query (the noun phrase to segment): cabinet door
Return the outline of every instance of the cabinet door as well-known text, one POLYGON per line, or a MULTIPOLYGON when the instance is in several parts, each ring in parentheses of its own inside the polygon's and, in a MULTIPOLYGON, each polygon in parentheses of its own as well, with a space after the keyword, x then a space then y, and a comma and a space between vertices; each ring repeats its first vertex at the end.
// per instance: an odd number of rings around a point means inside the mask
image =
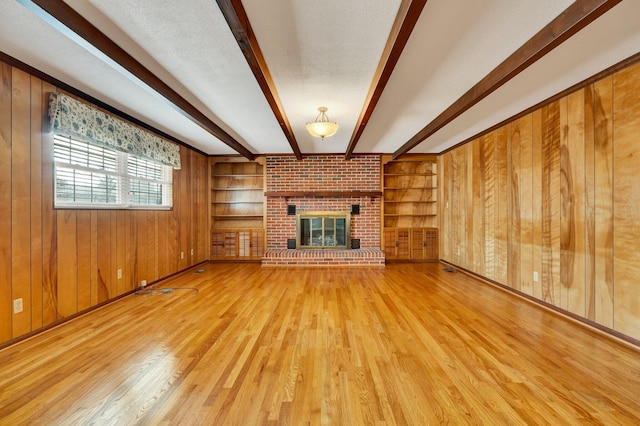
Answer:
POLYGON ((397 259, 410 259, 411 255, 410 246, 410 229, 397 229, 397 259))
POLYGON ((238 243, 237 245, 238 232, 234 230, 224 230, 224 251, 223 258, 227 260, 233 260, 237 259, 238 253, 237 254, 238 243))
POLYGON ((385 257, 388 259, 393 259, 397 258, 397 233, 395 228, 384 228, 384 245, 385 257))
POLYGON ((425 259, 425 248, 426 242, 424 236, 425 234, 423 228, 418 228, 416 229, 411 229, 411 258, 416 260, 420 260, 425 259))
POLYGON ((425 251, 425 259, 434 260, 438 260, 439 258, 438 228, 428 228, 424 229, 425 251))
POLYGON ((250 254, 251 259, 262 259, 264 252, 264 233, 263 229, 256 229, 251 231, 250 254))
POLYGON ((211 233, 211 259, 220 259, 224 257, 224 231, 220 230, 213 230, 211 233))
POLYGON ((237 238, 238 232, 234 230, 225 230, 221 229, 219 230, 212 230, 211 235, 212 246, 211 249, 211 260, 235 260, 237 257, 237 238))
POLYGON ((244 260, 250 258, 251 254, 251 230, 242 230, 238 232, 238 258, 244 260))

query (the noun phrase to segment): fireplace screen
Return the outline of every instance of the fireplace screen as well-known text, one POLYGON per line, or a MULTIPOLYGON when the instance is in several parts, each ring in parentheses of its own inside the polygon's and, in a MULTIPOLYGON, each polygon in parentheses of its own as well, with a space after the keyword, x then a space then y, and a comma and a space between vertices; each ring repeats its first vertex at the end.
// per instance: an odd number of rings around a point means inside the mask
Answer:
POLYGON ((330 248, 345 249, 349 248, 350 222, 350 212, 309 212, 297 214, 297 236, 296 240, 298 249, 326 249, 330 248))

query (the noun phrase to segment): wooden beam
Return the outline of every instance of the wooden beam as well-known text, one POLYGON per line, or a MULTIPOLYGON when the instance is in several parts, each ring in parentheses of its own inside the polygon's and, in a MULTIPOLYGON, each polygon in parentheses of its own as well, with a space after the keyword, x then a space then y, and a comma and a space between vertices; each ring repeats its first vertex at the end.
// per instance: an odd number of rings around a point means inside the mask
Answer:
POLYGON ((302 156, 294 134, 279 97, 275 85, 248 18, 240 0, 217 0, 218 5, 224 16, 260 87, 297 159, 301 160, 302 156))
POLYGON ((578 0, 530 39, 480 81, 401 147, 393 153, 393 159, 396 159, 409 151, 513 78, 528 67, 609 10, 623 0, 578 0))
POLYGON ((416 24, 427 1, 428 0, 403 0, 400 7, 372 82, 361 112, 355 127, 344 158, 350 159, 354 150, 376 106, 385 87, 416 24))
POLYGON ((195 123, 243 156, 249 159, 254 159, 254 154, 251 152, 215 123, 120 47, 73 9, 61 0, 18 0, 24 5, 53 26, 73 39, 80 38, 159 94, 173 107, 195 123))

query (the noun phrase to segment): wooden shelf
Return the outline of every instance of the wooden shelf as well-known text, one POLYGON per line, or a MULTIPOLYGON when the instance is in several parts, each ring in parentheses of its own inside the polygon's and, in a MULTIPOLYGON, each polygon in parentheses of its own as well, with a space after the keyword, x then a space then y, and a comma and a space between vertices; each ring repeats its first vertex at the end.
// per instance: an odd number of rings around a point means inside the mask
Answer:
POLYGON ((434 217, 438 215, 434 213, 426 214, 397 214, 395 213, 391 214, 385 213, 384 216, 387 217, 434 217))
POLYGON ((212 177, 223 177, 242 178, 249 178, 249 177, 253 178, 258 177, 263 177, 263 175, 261 174, 213 174, 212 177))
POLYGON ((427 176, 427 177, 431 176, 435 176, 438 174, 434 173, 385 173, 385 176, 392 176, 390 177, 397 176, 427 176))
POLYGON ((400 190, 404 191, 411 190, 430 190, 437 189, 437 187, 385 187, 384 190, 400 190))
POLYGON ((215 214, 211 216, 214 218, 226 219, 227 218, 231 219, 244 218, 249 218, 253 219, 258 218, 262 218, 262 215, 239 214, 235 215, 215 215, 215 214))
POLYGON ((379 197, 382 195, 382 191, 292 191, 286 192, 272 191, 268 191, 263 194, 268 197, 323 197, 334 198, 357 197, 379 197))
POLYGON ((396 203, 418 204, 423 203, 437 203, 437 200, 421 200, 417 201, 405 200, 384 200, 385 204, 396 203))
POLYGON ((250 188, 244 187, 221 187, 217 188, 212 188, 213 191, 262 191, 264 187, 248 187, 250 188))
MULTIPOLYGON (((410 158, 389 161, 383 164, 382 177, 384 192, 382 203, 383 212, 383 219, 382 224, 385 230, 413 228, 418 229, 437 227, 438 196, 437 158, 433 156, 417 156, 410 158)), ((387 233, 390 239, 393 232, 387 233)), ((405 239, 409 238, 408 234, 405 239)))
POLYGON ((264 203, 261 201, 213 201, 212 204, 257 204, 261 205, 264 203))
MULTIPOLYGON (((246 242, 246 235, 238 230, 251 230, 257 234, 250 237, 258 239, 258 234, 263 235, 264 217, 264 166, 256 161, 230 160, 224 157, 211 159, 211 198, 210 211, 212 235, 224 242, 222 248, 213 243, 211 259, 242 259, 246 257, 244 252, 238 248, 246 242), (241 251, 236 252, 236 248, 241 251)), ((263 248, 252 255, 261 257, 263 248)))

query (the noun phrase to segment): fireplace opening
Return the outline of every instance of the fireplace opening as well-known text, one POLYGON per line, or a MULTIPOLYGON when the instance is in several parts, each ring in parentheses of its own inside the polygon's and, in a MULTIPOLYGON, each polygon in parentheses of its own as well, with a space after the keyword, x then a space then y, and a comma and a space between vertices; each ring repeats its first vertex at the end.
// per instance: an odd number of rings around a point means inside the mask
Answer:
POLYGON ((350 212, 306 212, 297 214, 296 221, 296 249, 350 249, 350 212))

